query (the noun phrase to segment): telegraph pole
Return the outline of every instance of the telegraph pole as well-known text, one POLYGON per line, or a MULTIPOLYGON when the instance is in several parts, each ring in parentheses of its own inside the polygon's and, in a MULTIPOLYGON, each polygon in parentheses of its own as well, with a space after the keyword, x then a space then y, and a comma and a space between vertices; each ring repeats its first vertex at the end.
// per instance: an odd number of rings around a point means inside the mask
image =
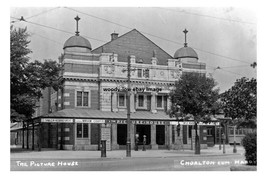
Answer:
POLYGON ((127 74, 127 81, 128 85, 127 92, 127 135, 126 152, 126 157, 131 157, 131 147, 130 130, 130 89, 131 91, 130 83, 131 67, 130 55, 129 57, 128 55, 128 59, 127 74))

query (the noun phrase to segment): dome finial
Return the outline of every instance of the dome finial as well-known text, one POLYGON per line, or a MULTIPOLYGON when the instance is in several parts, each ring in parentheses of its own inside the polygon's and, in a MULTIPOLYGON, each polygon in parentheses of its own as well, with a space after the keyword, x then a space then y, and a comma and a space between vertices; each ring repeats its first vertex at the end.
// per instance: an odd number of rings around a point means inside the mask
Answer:
POLYGON ((76 21, 76 33, 75 31, 77 37, 78 36, 79 36, 78 26, 78 22, 80 19, 78 16, 78 15, 74 18, 76 21))
POLYGON ((186 29, 183 31, 185 35, 185 40, 184 47, 187 47, 186 36, 187 32, 188 33, 187 29, 186 29))

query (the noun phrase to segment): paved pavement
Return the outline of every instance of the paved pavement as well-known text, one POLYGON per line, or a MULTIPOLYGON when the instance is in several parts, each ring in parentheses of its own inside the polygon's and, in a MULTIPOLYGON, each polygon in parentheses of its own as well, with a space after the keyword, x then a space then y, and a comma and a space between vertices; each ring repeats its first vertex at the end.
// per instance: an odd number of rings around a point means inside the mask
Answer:
MULTIPOLYGON (((233 146, 226 145, 226 152, 224 155, 222 148, 220 151, 218 145, 206 149, 202 149, 200 155, 195 155, 193 150, 151 150, 143 151, 141 150, 137 151, 131 150, 131 158, 157 158, 180 157, 202 157, 219 156, 240 155, 244 155, 244 150, 242 146, 237 146, 237 153, 233 153, 233 146)), ((32 151, 31 149, 11 148, 11 152, 10 156, 11 160, 14 159, 58 159, 62 158, 67 159, 96 159, 101 158, 101 151, 80 151, 60 150, 42 149, 42 151, 40 152, 36 150, 32 151)), ((112 158, 123 159, 127 158, 125 150, 114 150, 112 151, 107 151, 107 158, 112 158)))

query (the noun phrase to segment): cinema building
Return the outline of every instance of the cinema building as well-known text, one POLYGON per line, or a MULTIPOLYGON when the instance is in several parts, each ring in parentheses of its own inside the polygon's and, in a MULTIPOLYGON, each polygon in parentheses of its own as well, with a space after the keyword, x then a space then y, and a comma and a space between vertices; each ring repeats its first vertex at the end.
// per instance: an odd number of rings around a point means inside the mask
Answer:
MULTIPOLYGON (((63 47, 63 52, 59 59, 63 69, 61 73, 60 80, 62 83, 62 88, 57 91, 50 89, 45 89, 43 99, 40 100, 40 105, 36 112, 36 117, 34 118, 36 134, 38 138, 37 144, 43 148, 50 148, 74 150, 99 150, 101 138, 107 140, 107 150, 125 149, 127 133, 127 127, 126 123, 127 117, 126 99, 127 77, 127 62, 129 57, 131 64, 131 83, 130 100, 131 124, 130 128, 131 134, 131 147, 134 148, 135 138, 135 134, 139 135, 139 145, 143 145, 143 136, 145 135, 147 139, 146 145, 147 149, 190 149, 194 143, 194 129, 192 125, 184 123, 178 126, 174 120, 177 118, 170 118, 167 112, 171 105, 169 97, 169 92, 173 88, 175 81, 179 80, 180 76, 184 73, 196 72, 205 75, 206 73, 206 64, 199 62, 197 53, 185 42, 184 46, 176 51, 173 56, 170 55, 137 30, 134 29, 120 36, 118 33, 112 33, 110 41, 95 49, 93 49, 90 42, 76 31, 76 34, 67 39, 63 47)), ((199 126, 199 130, 200 140, 202 148, 207 147, 209 140, 214 143, 214 135, 208 133, 210 128, 214 129, 214 126, 199 126)))

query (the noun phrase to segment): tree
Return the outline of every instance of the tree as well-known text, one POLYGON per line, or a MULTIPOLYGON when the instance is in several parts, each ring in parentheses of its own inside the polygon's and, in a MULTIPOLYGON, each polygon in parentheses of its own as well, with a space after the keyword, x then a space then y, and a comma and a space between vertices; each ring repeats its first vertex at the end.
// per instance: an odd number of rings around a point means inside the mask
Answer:
POLYGON ((219 89, 215 89, 216 83, 213 78, 208 77, 201 75, 197 73, 191 73, 187 74, 183 74, 180 80, 175 83, 175 89, 171 91, 170 96, 172 104, 170 112, 170 116, 178 118, 181 117, 185 119, 192 116, 195 122, 196 138, 195 136, 196 150, 196 154, 200 154, 200 150, 199 139, 197 133, 197 125, 199 121, 208 122, 212 119, 210 116, 215 114, 217 108, 216 105, 218 99, 219 93, 219 89))
POLYGON ((226 116, 231 117, 234 119, 234 124, 235 124, 239 127, 243 127, 256 128, 257 103, 257 82, 255 78, 249 79, 243 76, 243 78, 236 80, 235 84, 231 88, 220 95, 220 98, 222 102, 224 111, 226 115, 226 116))
POLYGON ((29 55, 32 51, 28 47, 30 42, 28 39, 29 35, 26 28, 22 29, 14 29, 12 25, 10 28, 10 48, 11 52, 10 55, 11 89, 11 121, 18 121, 25 120, 31 118, 35 111, 35 107, 36 103, 42 96, 42 90, 47 87, 51 86, 58 89, 58 79, 60 68, 59 64, 55 61, 49 60, 45 60, 43 63, 38 61, 29 62, 29 55))

